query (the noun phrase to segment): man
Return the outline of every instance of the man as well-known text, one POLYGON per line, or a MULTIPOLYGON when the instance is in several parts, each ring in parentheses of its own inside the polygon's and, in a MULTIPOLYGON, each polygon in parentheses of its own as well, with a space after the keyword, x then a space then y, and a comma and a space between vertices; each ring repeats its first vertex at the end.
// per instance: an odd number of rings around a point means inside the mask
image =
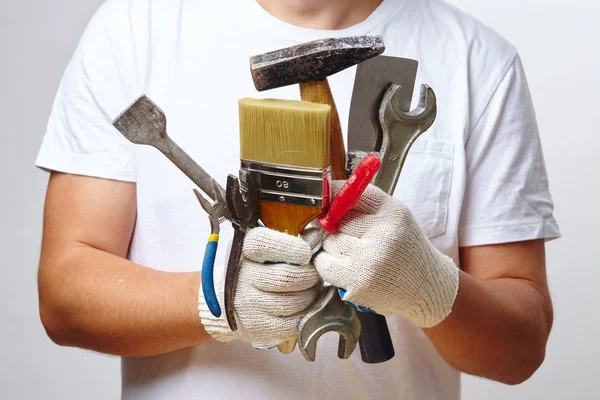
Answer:
MULTIPOLYGON (((290 398, 458 399, 460 395, 460 371, 512 385, 527 380, 542 363, 553 317, 545 275, 544 242, 561 236, 555 221, 534 111, 521 61, 513 46, 474 19, 439 0, 259 0, 255 1, 107 0, 91 20, 61 83, 36 165, 52 172, 46 200, 43 245, 39 274, 40 314, 49 336, 58 344, 122 356, 123 399, 290 398), (144 92, 165 110, 172 138, 216 178, 238 169, 237 99, 258 96, 248 72, 249 56, 321 38, 369 34, 383 35, 387 55, 419 60, 418 83, 428 83, 436 92, 439 110, 435 124, 412 147, 394 199, 371 187, 343 222, 340 232, 327 237, 319 254, 313 258, 306 240, 260 228, 252 230, 245 241, 235 306, 241 329, 234 335, 222 320, 211 317, 199 292, 200 268, 209 223, 191 191, 192 183, 154 148, 131 145, 112 127, 111 120, 144 92), (345 300, 387 314, 397 356, 385 364, 365 365, 356 351, 349 361, 335 357, 336 336, 321 338, 317 362, 309 363, 297 352, 285 356, 270 347, 294 336, 294 326, 317 295, 319 277, 346 290, 345 300)), ((347 120, 354 69, 348 69, 330 78, 343 123, 347 120)), ((265 94, 277 98, 298 98, 297 87, 286 87, 265 94)), ((227 254, 222 245, 217 263, 223 267, 227 254)))

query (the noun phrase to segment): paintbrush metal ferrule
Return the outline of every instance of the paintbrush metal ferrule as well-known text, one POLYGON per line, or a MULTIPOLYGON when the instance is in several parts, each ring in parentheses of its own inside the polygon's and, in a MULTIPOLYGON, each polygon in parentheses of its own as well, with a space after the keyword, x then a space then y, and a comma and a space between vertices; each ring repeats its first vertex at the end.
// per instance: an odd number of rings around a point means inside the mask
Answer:
POLYGON ((241 168, 251 173, 256 184, 259 195, 259 200, 264 201, 283 203, 319 208, 325 208, 329 206, 330 198, 331 167, 323 168, 299 167, 287 165, 241 160, 241 168))

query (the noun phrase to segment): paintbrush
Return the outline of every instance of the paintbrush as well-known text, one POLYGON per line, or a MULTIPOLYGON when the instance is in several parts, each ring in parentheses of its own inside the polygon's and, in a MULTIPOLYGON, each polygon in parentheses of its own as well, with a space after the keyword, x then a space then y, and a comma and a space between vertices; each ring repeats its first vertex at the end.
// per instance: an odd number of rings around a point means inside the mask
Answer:
MULTIPOLYGON (((293 235, 299 235, 310 222, 324 213, 329 205, 330 199, 330 120, 331 106, 303 101, 289 100, 244 98, 239 101, 240 133, 240 153, 242 168, 249 170, 257 184, 259 194, 258 207, 260 219, 266 227, 293 235)), ((287 354, 292 352, 296 344, 294 340, 278 345, 280 352, 287 354)))
POLYGON ((248 170, 252 173, 259 190, 259 216, 265 226, 294 235, 301 234, 304 228, 314 219, 323 213, 329 205, 330 155, 330 106, 306 101, 244 98, 239 101, 240 128, 240 152, 242 167, 248 170))
MULTIPOLYGON (((239 101, 240 125, 240 151, 242 168, 250 172, 258 190, 258 210, 260 219, 266 227, 293 235, 299 235, 311 221, 320 216, 319 223, 323 229, 316 236, 322 238, 325 231, 334 233, 340 220, 354 205, 379 168, 380 160, 375 155, 366 158, 342 187, 335 199, 331 203, 330 194, 331 166, 330 161, 330 106, 304 101, 246 98, 239 101)), ((293 351, 296 341, 292 340, 277 346, 282 353, 287 354, 293 351)))

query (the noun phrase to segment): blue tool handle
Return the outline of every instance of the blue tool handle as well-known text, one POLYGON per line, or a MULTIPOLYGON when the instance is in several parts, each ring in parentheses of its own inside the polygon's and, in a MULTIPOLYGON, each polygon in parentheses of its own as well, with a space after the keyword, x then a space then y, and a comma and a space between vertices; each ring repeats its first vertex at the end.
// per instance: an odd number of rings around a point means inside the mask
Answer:
POLYGON ((218 318, 223 313, 219 304, 215 289, 214 280, 214 266, 218 245, 219 235, 211 235, 206 247, 202 268, 202 287, 205 300, 212 315, 218 318))

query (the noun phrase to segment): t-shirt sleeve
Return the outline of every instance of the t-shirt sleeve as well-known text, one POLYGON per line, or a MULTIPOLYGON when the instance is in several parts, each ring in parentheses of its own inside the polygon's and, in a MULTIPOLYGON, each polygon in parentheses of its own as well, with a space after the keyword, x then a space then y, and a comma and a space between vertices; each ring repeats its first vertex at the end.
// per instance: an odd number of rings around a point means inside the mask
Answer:
POLYGON ((539 239, 551 240, 560 237, 560 231, 553 214, 553 203, 534 109, 521 59, 517 54, 501 81, 490 98, 482 114, 475 122, 465 145, 466 163, 466 189, 459 229, 459 246, 471 246, 539 239))
POLYGON ((134 182, 136 178, 134 145, 122 136, 112 125, 112 120, 137 97, 133 89, 135 84, 130 69, 133 63, 132 52, 126 48, 130 40, 127 36, 127 29, 123 29, 125 21, 125 14, 115 8, 119 2, 109 1, 102 4, 89 22, 65 71, 56 94, 44 136, 35 162, 36 166, 46 171, 58 171, 67 173, 134 182))

